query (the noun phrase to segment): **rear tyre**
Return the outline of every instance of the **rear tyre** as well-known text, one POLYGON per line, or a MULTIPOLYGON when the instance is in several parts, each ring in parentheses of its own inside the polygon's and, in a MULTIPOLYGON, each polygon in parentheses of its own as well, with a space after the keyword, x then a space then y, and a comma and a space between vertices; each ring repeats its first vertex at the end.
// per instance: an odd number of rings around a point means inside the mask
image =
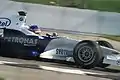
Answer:
MULTIPOLYGON (((104 46, 109 48, 114 49, 112 45, 108 42, 103 40, 99 40, 97 41, 99 45, 104 46)), ((102 68, 106 68, 107 67, 111 65, 109 64, 107 64, 103 63, 103 61, 104 57, 101 58, 103 59, 101 59, 99 64, 97 66, 102 68)))
POLYGON ((76 62, 77 66, 80 66, 82 68, 88 69, 96 67, 97 63, 98 64, 102 57, 101 51, 99 46, 96 42, 87 40, 85 40, 83 41, 78 43, 75 47, 73 53, 73 57, 75 61, 75 64, 76 62))

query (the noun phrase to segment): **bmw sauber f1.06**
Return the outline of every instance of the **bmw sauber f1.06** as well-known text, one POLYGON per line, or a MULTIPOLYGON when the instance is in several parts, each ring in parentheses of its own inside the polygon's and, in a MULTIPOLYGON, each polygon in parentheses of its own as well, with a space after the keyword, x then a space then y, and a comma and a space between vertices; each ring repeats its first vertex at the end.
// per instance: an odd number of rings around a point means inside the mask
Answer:
POLYGON ((55 36, 50 35, 42 36, 36 34, 28 29, 29 27, 30 26, 26 25, 26 13, 23 11, 19 11, 15 16, 9 17, 0 17, 0 54, 1 56, 5 56, 24 57, 32 57, 41 58, 54 59, 67 61, 74 62, 76 65, 82 67, 80 68, 85 68, 87 69, 96 67, 102 67, 104 68, 110 65, 115 65, 120 66, 120 52, 114 49, 112 45, 109 42, 100 40, 96 41, 88 40, 73 40, 68 38, 55 36))

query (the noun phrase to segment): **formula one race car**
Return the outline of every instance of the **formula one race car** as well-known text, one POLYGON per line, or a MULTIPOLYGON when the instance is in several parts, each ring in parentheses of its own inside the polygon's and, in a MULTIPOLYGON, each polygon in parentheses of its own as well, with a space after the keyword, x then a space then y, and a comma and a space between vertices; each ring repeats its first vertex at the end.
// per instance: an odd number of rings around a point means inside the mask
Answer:
POLYGON ((36 34, 28 29, 30 27, 25 24, 26 18, 26 13, 23 11, 19 11, 17 15, 11 18, 12 17, 0 17, 0 55, 2 56, 6 56, 25 57, 31 57, 42 58, 53 59, 69 61, 74 62, 76 65, 86 69, 93 68, 97 66, 100 67, 104 67, 104 68, 110 65, 115 65, 120 66, 120 52, 114 49, 112 45, 109 42, 105 41, 101 41, 83 40, 74 40, 63 37, 54 37, 50 35, 48 36, 41 36, 37 34, 36 34))

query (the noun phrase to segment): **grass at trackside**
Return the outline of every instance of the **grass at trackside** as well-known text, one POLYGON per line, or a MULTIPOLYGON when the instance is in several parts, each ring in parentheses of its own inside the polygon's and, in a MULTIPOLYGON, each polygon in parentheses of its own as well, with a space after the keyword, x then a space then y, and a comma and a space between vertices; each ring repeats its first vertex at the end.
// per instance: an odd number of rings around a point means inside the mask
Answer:
MULTIPOLYGON (((105 11, 116 12, 120 12, 120 0, 84 0, 86 1, 85 4, 86 5, 85 8, 90 9, 98 10, 105 11)), ((81 1, 83 0, 12 0, 15 1, 23 2, 36 3, 45 4, 49 5, 51 1, 53 1, 57 3, 54 5, 64 6, 68 6, 69 5, 70 6, 71 1, 72 3, 72 7, 82 8, 82 2, 81 1)))
POLYGON ((0 80, 6 80, 4 78, 0 78, 0 80))
MULTIPOLYGON (((14 0, 12 1, 24 2, 32 3, 43 4, 49 4, 49 1, 51 0, 14 0)), ((53 0, 51 1, 55 1, 57 0, 53 0)))
POLYGON ((89 1, 88 4, 88 8, 98 10, 107 11, 116 12, 120 12, 119 8, 120 10, 120 0, 91 0, 93 1, 89 0, 87 1, 89 1))
POLYGON ((108 66, 110 67, 106 67, 109 69, 120 70, 120 66, 108 66))
POLYGON ((113 40, 118 41, 120 41, 120 36, 116 36, 110 35, 104 35, 106 36, 102 36, 102 37, 113 40))
MULTIPOLYGON (((99 37, 108 39, 120 42, 120 35, 104 35, 100 34, 102 35, 98 36, 99 37)), ((72 37, 77 38, 78 38, 82 35, 76 34, 78 35, 74 34, 69 34, 68 37, 74 36, 72 37)), ((97 36, 97 35, 96 34, 96 36, 97 36)), ((87 36, 86 35, 86 37, 87 37, 87 36)), ((94 37, 94 36, 93 35, 93 37, 94 37)))

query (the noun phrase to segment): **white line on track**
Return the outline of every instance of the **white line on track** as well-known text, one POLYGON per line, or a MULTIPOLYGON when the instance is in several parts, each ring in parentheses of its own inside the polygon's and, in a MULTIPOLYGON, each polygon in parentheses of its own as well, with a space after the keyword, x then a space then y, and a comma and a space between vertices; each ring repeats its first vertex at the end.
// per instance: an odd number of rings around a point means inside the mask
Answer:
POLYGON ((104 75, 106 74, 95 73, 91 72, 83 71, 79 69, 80 70, 76 69, 70 69, 58 68, 54 67, 42 66, 40 64, 39 68, 46 70, 53 71, 66 73, 79 74, 84 75, 88 74, 97 75, 104 75))
MULTIPOLYGON (((39 67, 38 68, 45 70, 59 72, 66 73, 77 74, 84 75, 88 74, 97 75, 104 75, 106 74, 95 73, 91 72, 83 71, 79 69, 71 69, 59 68, 55 67, 43 66, 38 64, 39 67)), ((6 61, 0 61, 1 66, 2 65, 7 64, 17 64, 15 65, 25 64, 23 63, 12 62, 6 61)), ((31 65, 32 65, 32 64, 31 63, 31 65)))
POLYGON ((19 64, 21 63, 14 62, 2 61, 0 61, 0 64, 19 64))
POLYGON ((53 67, 43 66, 39 66, 39 68, 46 70, 54 71, 59 72, 67 73, 80 74, 85 75, 84 72, 85 71, 77 70, 73 70, 60 68, 53 67))

